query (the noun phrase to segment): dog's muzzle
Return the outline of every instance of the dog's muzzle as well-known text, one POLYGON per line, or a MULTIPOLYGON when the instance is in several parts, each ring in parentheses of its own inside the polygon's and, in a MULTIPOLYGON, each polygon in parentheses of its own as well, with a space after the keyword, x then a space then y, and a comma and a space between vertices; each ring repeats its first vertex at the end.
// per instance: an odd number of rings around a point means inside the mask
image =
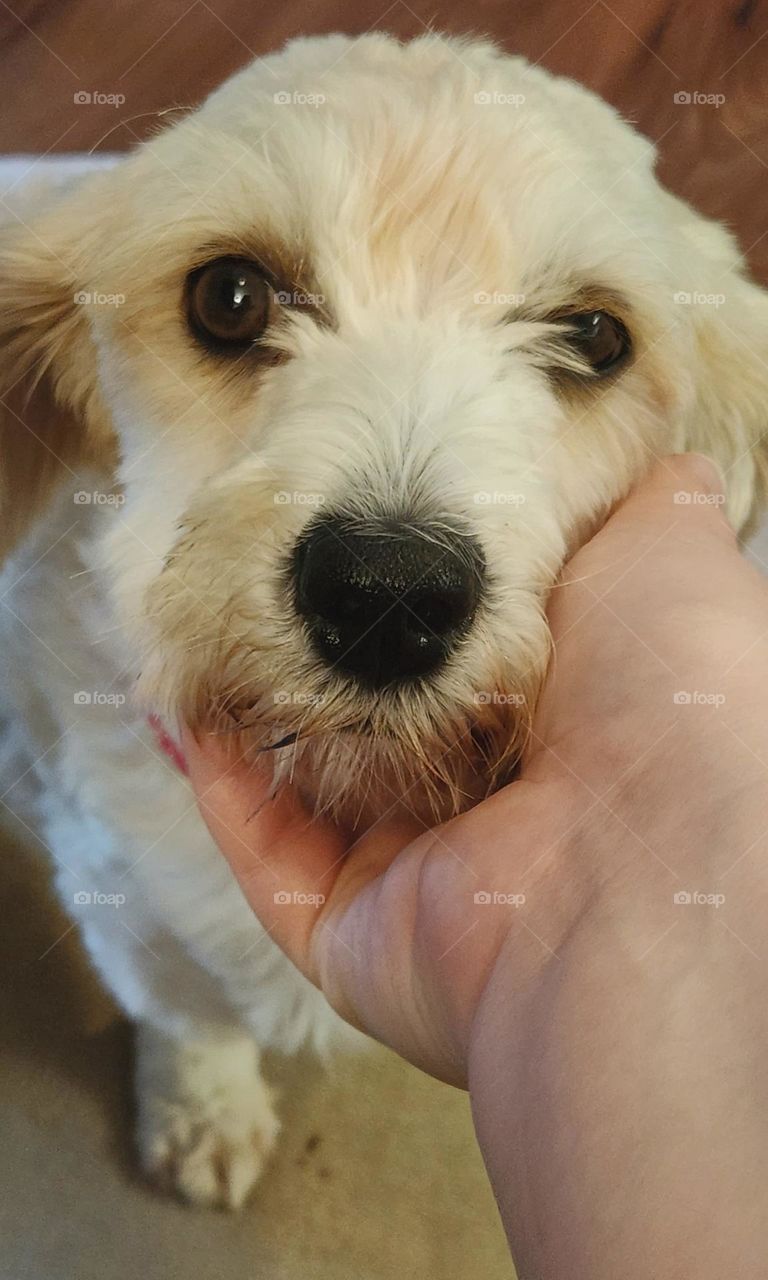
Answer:
POLYGON ((373 690, 404 684, 433 674, 446 660, 472 624, 482 594, 485 568, 482 551, 473 537, 457 530, 406 524, 395 521, 361 522, 330 516, 313 522, 298 542, 292 563, 295 608, 305 623, 311 646, 328 666, 373 690))

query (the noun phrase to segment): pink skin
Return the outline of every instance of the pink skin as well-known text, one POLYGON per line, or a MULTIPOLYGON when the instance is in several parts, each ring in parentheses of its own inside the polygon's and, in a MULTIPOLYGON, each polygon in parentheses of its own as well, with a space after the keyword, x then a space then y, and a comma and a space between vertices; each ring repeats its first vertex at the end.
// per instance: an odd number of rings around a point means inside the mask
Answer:
POLYGON ((556 655, 542 695, 522 778, 470 812, 431 832, 411 820, 388 820, 358 837, 310 819, 295 793, 265 801, 267 778, 224 756, 217 741, 185 739, 191 778, 206 821, 263 925, 345 1017, 432 1074, 470 1090, 477 1133, 522 1278, 712 1280, 725 1274, 763 1280, 768 1252, 768 1113, 764 1048, 768 1026, 768 586, 740 555, 719 503, 720 485, 709 462, 694 456, 664 460, 570 564, 549 608, 556 655), (278 891, 324 896, 324 903, 274 901, 278 891), (673 900, 678 891, 724 897, 681 905, 673 900), (688 506, 673 503, 679 489, 702 495, 688 506), (477 904, 477 891, 520 898, 477 904))

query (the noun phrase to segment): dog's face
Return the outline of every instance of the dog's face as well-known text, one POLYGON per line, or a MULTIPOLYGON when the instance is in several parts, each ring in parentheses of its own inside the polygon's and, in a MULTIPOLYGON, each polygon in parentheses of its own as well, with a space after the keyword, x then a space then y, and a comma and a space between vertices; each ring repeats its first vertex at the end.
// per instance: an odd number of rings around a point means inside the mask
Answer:
POLYGON ((12 350, 45 351, 60 398, 90 421, 91 438, 116 434, 125 505, 111 516, 100 552, 147 705, 199 725, 238 726, 297 775, 319 800, 354 814, 365 800, 450 811, 506 776, 525 737, 549 651, 543 605, 564 559, 659 454, 689 447, 707 449, 729 475, 732 518, 743 525, 761 487, 759 406, 765 402, 768 312, 764 296, 741 277, 729 237, 660 190, 652 175, 652 149, 591 94, 483 46, 428 37, 404 47, 379 36, 299 42, 236 76, 200 110, 82 189, 11 247, 12 350))

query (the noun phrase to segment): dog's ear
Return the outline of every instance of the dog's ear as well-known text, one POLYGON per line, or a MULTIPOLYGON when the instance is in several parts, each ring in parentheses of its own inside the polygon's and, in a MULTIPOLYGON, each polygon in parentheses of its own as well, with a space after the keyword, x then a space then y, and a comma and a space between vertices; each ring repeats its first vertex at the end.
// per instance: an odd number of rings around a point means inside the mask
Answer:
POLYGON ((36 185, 20 204, 4 203, 0 225, 0 530, 0 555, 6 555, 48 500, 57 481, 68 473, 76 490, 80 473, 105 461, 113 446, 107 415, 98 392, 95 351, 90 334, 87 300, 88 261, 94 235, 93 179, 81 179, 74 191, 36 185))
POLYGON ((673 295, 678 315, 690 338, 691 368, 680 372, 694 381, 691 408, 684 427, 683 447, 706 453, 717 461, 726 479, 729 516, 736 529, 748 534, 768 499, 768 293, 747 278, 742 258, 733 236, 722 226, 699 215, 681 201, 670 197, 677 230, 684 248, 677 271, 679 290, 673 295))

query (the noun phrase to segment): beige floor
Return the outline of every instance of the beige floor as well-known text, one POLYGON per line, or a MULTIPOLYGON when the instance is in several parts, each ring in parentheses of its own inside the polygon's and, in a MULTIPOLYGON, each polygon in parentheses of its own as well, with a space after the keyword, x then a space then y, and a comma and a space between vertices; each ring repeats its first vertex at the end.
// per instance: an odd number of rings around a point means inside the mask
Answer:
POLYGON ((431 1081, 381 1049, 364 1059, 340 1061, 329 1075, 312 1062, 271 1062, 270 1074, 283 1091, 284 1134, 278 1154, 253 1203, 239 1216, 193 1211, 155 1196, 137 1180, 130 1153, 129 1035, 89 975, 71 935, 48 950, 68 927, 45 893, 46 874, 25 840, 5 830, 0 840, 0 1280, 257 1280, 507 1280, 513 1275, 493 1203, 475 1146, 465 1096, 431 1081))

